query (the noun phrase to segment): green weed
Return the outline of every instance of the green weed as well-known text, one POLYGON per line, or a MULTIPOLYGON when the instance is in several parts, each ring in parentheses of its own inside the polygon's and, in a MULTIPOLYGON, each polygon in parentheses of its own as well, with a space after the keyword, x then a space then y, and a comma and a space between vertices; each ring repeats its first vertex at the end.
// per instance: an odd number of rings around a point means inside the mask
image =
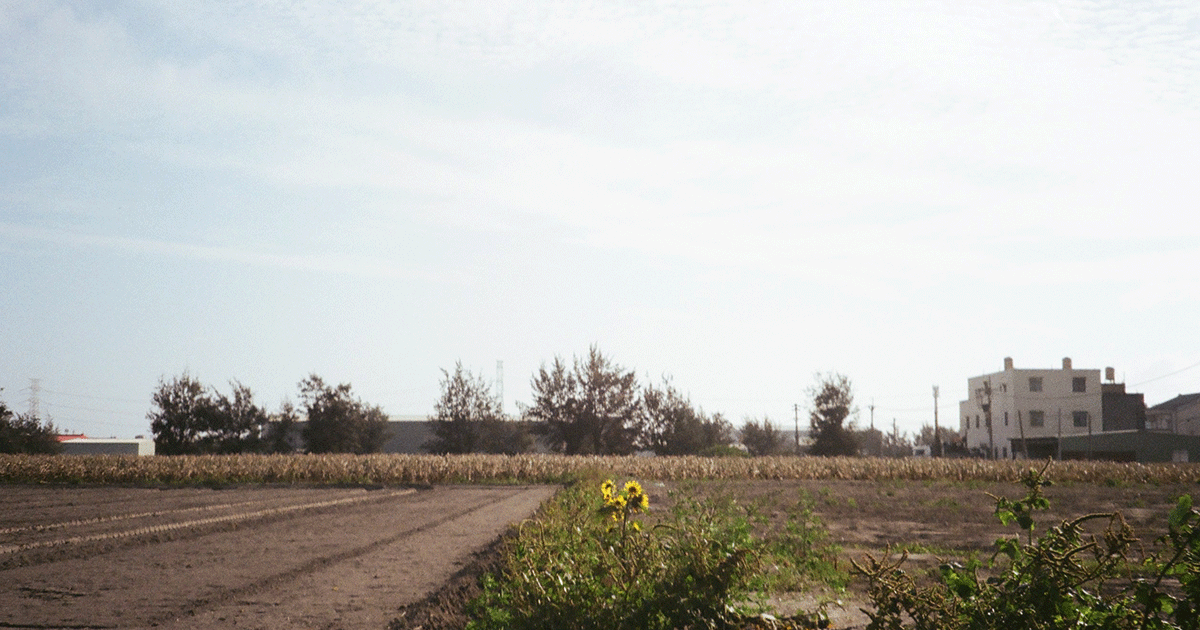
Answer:
POLYGON ((652 513, 648 497, 638 484, 629 481, 619 493, 611 481, 597 482, 581 482, 559 494, 536 520, 527 521, 506 546, 503 569, 483 578, 483 594, 470 605, 471 630, 561 628, 592 630, 704 628, 726 627, 758 610, 759 592, 798 588, 803 582, 819 579, 840 583, 832 561, 837 550, 826 544, 826 534, 807 503, 797 502, 771 518, 767 505, 742 505, 730 493, 673 493, 670 510, 652 513))
POLYGON ((933 585, 922 587, 901 568, 908 553, 893 561, 866 557, 863 564, 854 563, 855 571, 867 578, 873 609, 868 629, 973 630, 1019 628, 1056 629, 1077 628, 1187 630, 1200 629, 1200 516, 1188 496, 1181 497, 1168 517, 1169 533, 1158 541, 1164 550, 1142 559, 1134 558, 1140 543, 1119 513, 1095 513, 1064 521, 1035 539, 1036 513, 1050 506, 1041 489, 1050 483, 1045 474, 1049 464, 1041 470, 1029 469, 1021 477, 1027 495, 1017 500, 994 496, 996 516, 1005 524, 1015 524, 1025 535, 996 540, 997 552, 986 562, 971 557, 965 564, 945 563, 933 585), (981 580, 981 570, 990 576, 981 580), (1091 524, 1101 525, 1098 533, 1091 524))

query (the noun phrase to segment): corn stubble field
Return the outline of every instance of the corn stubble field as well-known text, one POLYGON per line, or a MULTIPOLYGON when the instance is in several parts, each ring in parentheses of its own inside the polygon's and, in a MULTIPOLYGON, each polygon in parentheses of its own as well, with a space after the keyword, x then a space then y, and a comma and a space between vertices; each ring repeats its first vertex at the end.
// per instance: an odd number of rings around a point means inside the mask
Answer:
MULTIPOLYGON (((792 480, 1014 482, 1032 463, 1008 460, 906 458, 902 459, 789 457, 736 458, 677 457, 671 458, 531 455, 506 456, 500 455, 222 455, 161 457, 0 455, 0 483, 162 484, 167 485, 267 483, 304 484, 371 484, 394 485, 457 483, 565 483, 590 473, 658 481, 701 480, 792 480)), ((1115 485, 1138 484, 1194 484, 1200 482, 1200 464, 1152 464, 1070 461, 1054 463, 1054 481, 1115 485)))

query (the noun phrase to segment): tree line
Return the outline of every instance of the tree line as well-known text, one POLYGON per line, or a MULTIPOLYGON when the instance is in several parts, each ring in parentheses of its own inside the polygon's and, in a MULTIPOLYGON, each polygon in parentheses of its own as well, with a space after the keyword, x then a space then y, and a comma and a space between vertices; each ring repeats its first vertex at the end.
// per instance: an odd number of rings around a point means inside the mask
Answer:
POLYGON ((0 399, 0 453, 54 454, 62 451, 62 447, 57 438, 58 431, 51 422, 42 422, 39 418, 27 413, 15 413, 0 399))
MULTIPOLYGON (((533 401, 516 420, 506 419, 486 380, 465 371, 459 362, 452 373, 443 370, 442 394, 431 418, 435 437, 425 448, 436 453, 460 453, 477 452, 509 453, 527 451, 536 438, 547 450, 567 454, 625 455, 642 450, 661 455, 704 455, 741 453, 733 444, 738 441, 748 455, 770 455, 796 452, 781 430, 768 419, 746 418, 738 431, 721 413, 707 414, 675 387, 670 377, 663 377, 661 384, 640 385, 633 370, 623 369, 593 345, 586 355, 569 362, 557 356, 549 366, 543 365, 532 378, 533 401)), ((850 379, 839 374, 817 375, 817 384, 808 391, 814 402, 808 425, 814 439, 810 455, 857 455, 858 441, 849 424, 855 410, 850 379)))
POLYGON ((388 439, 386 415, 379 406, 366 403, 353 394, 350 384, 329 385, 318 375, 312 374, 298 383, 300 408, 285 400, 278 412, 270 414, 255 402, 251 390, 236 380, 230 383, 232 393, 225 395, 186 373, 170 380, 161 380, 152 397, 153 408, 148 415, 157 453, 166 455, 246 453, 289 453, 299 451, 315 453, 377 453, 388 439))
MULTIPOLYGON (((442 370, 441 391, 430 420, 433 438, 422 446, 431 453, 520 453, 543 450, 573 455, 623 455, 648 451, 660 456, 746 454, 755 456, 800 453, 798 438, 766 418, 745 418, 737 428, 720 413, 705 413, 665 375, 659 383, 640 383, 634 371, 618 365, 593 345, 584 356, 568 361, 560 357, 540 367, 531 380, 533 400, 515 419, 507 416, 488 382, 457 363, 452 371, 442 370)), ((152 396, 152 409, 147 415, 159 455, 250 453, 378 453, 389 438, 387 417, 380 407, 357 398, 348 382, 332 386, 315 373, 298 382, 299 407, 285 400, 274 413, 257 404, 249 387, 233 379, 226 394, 186 373, 170 379, 161 379, 152 396)), ((817 374, 806 393, 810 402, 808 455, 855 455, 865 448, 880 455, 911 453, 911 445, 899 437, 854 429, 855 404, 851 382, 844 374, 817 374), (884 448, 871 448, 878 441, 884 448)), ((0 402, 0 452, 59 452, 54 425, 13 413, 0 402)))
POLYGON ((480 376, 471 375, 458 363, 452 373, 443 370, 442 393, 431 418, 434 437, 425 447, 433 453, 511 453, 529 451, 537 440, 547 450, 572 455, 625 455, 640 451, 651 451, 659 455, 714 454, 728 450, 735 441, 734 427, 720 414, 708 415, 698 408, 665 377, 660 385, 640 385, 633 370, 628 370, 614 363, 593 346, 585 357, 576 357, 571 364, 557 356, 549 367, 543 365, 532 378, 533 401, 516 420, 506 418, 488 383, 480 376))

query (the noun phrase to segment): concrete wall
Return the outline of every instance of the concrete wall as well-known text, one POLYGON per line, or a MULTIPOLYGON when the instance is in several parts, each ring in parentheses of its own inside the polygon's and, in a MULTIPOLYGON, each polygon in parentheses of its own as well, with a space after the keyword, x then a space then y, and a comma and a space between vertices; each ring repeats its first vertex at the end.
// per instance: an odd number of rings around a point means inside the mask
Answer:
POLYGON ((1180 461, 1200 462, 1200 437, 1170 434, 1151 431, 1123 431, 1098 434, 1091 436, 1065 436, 1062 441, 1063 459, 1099 459, 1123 461, 1135 461, 1143 463, 1180 461))

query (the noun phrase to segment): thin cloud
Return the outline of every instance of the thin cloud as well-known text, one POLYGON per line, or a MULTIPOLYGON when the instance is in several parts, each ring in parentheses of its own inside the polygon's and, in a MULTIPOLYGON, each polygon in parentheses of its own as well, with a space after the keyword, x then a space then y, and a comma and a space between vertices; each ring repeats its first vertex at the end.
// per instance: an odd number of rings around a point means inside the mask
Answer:
POLYGON ((449 274, 428 274, 401 268, 387 261, 360 257, 329 255, 292 255, 274 254, 229 247, 191 244, 180 242, 95 234, 0 222, 0 234, 14 241, 33 241, 65 246, 95 248, 130 255, 148 255, 154 257, 182 258, 209 261, 235 263, 293 271, 317 272, 375 278, 410 280, 449 280, 449 274))

